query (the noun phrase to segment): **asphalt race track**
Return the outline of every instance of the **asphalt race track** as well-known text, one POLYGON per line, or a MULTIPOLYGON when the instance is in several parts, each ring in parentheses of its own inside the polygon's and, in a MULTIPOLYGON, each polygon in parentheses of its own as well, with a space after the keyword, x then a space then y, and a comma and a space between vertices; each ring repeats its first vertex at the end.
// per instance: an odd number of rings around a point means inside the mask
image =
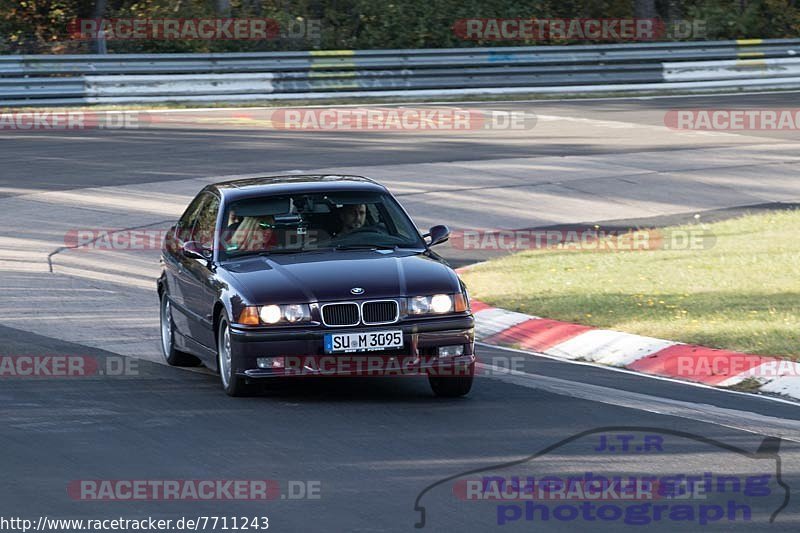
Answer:
MULTIPOLYGON (((587 472, 689 475, 769 476, 770 494, 752 497, 751 520, 716 520, 703 527, 718 531, 798 530, 800 520, 800 410, 789 402, 654 379, 619 371, 480 346, 481 373, 470 396, 457 400, 433 399, 426 382, 417 378, 306 379, 277 384, 248 399, 227 398, 213 375, 201 369, 176 369, 160 364, 156 277, 159 271, 157 249, 114 251, 71 248, 69 236, 80 230, 135 228, 155 232, 167 228, 202 185, 225 177, 297 172, 351 173, 372 176, 395 192, 421 228, 443 222, 455 228, 525 228, 564 224, 652 220, 657 223, 728 216, 759 206, 800 202, 800 141, 794 132, 691 132, 666 129, 663 116, 669 109, 794 107, 798 94, 782 94, 524 103, 460 104, 463 108, 511 110, 537 117, 534 128, 522 131, 464 132, 279 132, 261 125, 257 109, 232 119, 230 111, 192 111, 192 120, 169 119, 152 128, 118 131, 0 131, 0 340, 0 355, 81 356, 99 366, 96 376, 62 378, 0 377, 0 465, 6 481, 0 485, 0 516, 94 519, 129 518, 268 517, 271 531, 410 531, 420 524, 420 506, 425 508, 424 531, 483 531, 505 519, 504 529, 621 531, 625 526, 607 517, 584 523, 582 517, 531 521, 510 505, 458 500, 454 480, 468 472, 526 458, 580 432, 595 430, 609 438, 625 434, 663 439, 663 446, 638 455, 613 453, 592 433, 517 467, 516 474, 563 475, 587 472), (274 480, 279 488, 270 501, 86 501, 73 489, 80 480, 274 480)), ((458 266, 492 256, 443 244, 442 254, 458 266)), ((646 530, 700 529, 698 523, 652 520, 646 530)))

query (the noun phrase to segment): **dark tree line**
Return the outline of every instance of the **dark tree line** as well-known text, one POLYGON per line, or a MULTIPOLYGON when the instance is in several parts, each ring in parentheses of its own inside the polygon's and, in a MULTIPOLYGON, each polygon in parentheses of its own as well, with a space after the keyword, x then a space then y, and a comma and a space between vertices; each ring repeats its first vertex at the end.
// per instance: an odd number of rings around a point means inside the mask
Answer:
POLYGON ((68 30, 70 21, 83 18, 195 18, 226 17, 241 18, 260 17, 273 19, 283 27, 290 23, 301 24, 305 21, 318 21, 320 32, 307 37, 278 38, 265 40, 127 40, 107 41, 108 52, 246 51, 253 50, 412 48, 425 47, 458 47, 526 44, 543 44, 539 42, 465 41, 452 30, 457 19, 490 18, 649 18, 699 20, 705 21, 705 39, 756 38, 782 38, 798 36, 800 29, 800 10, 796 0, 0 0, 0 53, 77 53, 93 51, 97 42, 75 39, 68 30))

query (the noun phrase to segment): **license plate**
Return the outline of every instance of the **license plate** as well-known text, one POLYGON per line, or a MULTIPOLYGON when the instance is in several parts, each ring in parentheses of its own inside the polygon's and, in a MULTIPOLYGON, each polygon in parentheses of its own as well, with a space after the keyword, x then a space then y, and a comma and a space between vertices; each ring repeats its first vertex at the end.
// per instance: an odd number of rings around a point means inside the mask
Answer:
POLYGON ((381 331, 350 333, 329 333, 324 335, 324 343, 325 353, 340 353, 374 351, 403 348, 403 334, 401 330, 382 330, 381 331))

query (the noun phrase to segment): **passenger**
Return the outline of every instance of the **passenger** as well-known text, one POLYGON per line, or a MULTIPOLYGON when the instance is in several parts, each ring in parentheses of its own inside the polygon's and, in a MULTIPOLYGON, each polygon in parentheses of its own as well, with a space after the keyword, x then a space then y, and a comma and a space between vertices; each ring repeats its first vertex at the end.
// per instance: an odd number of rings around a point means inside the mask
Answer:
POLYGON ((277 240, 277 236, 274 231, 274 217, 270 215, 264 215, 260 216, 245 216, 238 225, 232 232, 230 239, 230 246, 232 250, 241 251, 258 251, 267 250, 275 245, 277 240))

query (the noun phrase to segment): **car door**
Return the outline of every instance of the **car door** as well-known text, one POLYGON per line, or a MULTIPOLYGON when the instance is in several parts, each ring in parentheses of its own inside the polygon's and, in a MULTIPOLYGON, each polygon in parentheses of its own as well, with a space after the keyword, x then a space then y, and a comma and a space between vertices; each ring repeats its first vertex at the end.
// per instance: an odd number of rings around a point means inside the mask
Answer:
POLYGON ((188 262, 182 253, 182 248, 185 243, 191 240, 194 227, 201 209, 207 200, 207 193, 201 193, 193 199, 172 231, 167 236, 163 256, 167 289, 172 306, 172 316, 174 325, 178 333, 185 336, 189 335, 189 321, 186 310, 186 300, 185 296, 186 284, 182 279, 185 266, 188 262))
MULTIPOLYGON (((192 339, 209 348, 214 349, 215 345, 213 327, 213 310, 216 299, 216 277, 210 261, 188 258, 184 258, 183 271, 180 276, 189 324, 189 334, 192 339)), ((192 240, 200 244, 202 248, 213 252, 220 205, 220 199, 214 194, 206 193, 206 197, 200 207, 196 221, 192 231, 192 240)))

